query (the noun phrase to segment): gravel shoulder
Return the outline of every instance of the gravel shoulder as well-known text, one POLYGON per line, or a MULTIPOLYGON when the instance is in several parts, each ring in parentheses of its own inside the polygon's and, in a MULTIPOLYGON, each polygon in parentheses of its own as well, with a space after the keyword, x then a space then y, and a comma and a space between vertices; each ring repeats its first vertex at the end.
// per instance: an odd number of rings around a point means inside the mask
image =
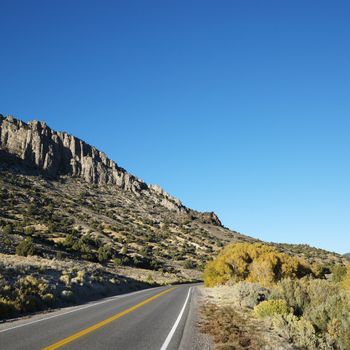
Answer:
POLYGON ((191 301, 189 305, 189 309, 187 319, 186 321, 182 338, 179 348, 179 350, 210 350, 214 349, 213 343, 211 337, 201 331, 200 322, 201 322, 200 307, 204 299, 203 287, 197 286, 192 289, 191 301))

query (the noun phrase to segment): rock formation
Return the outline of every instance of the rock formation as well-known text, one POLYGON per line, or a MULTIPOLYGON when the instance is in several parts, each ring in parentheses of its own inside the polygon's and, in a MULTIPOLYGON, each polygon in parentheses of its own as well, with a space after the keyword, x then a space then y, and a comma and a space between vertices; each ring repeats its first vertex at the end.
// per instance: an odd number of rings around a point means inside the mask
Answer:
POLYGON ((41 170, 49 177, 56 178, 63 175, 83 178, 86 182, 101 185, 114 185, 124 190, 131 191, 137 195, 147 195, 157 203, 171 210, 175 210, 181 212, 187 211, 187 208, 177 199, 166 193, 163 189, 156 185, 148 185, 141 180, 130 174, 124 169, 120 167, 103 153, 79 139, 64 132, 57 132, 48 127, 44 122, 32 121, 27 124, 11 116, 6 117, 0 116, 0 150, 7 152, 20 158, 30 165, 35 166, 41 170))
POLYGON ((202 213, 202 218, 203 222, 216 225, 217 226, 222 226, 222 224, 218 216, 213 212, 205 212, 207 213, 202 213))

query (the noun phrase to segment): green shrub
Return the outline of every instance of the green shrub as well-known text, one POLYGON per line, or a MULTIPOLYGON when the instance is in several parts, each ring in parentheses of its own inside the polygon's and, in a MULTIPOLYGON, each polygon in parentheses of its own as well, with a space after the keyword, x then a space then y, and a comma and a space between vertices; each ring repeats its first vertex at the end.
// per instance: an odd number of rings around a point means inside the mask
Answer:
MULTIPOLYGON (((340 285, 327 280, 313 279, 305 279, 299 280, 284 280, 280 282, 272 293, 271 298, 276 298, 285 300, 288 306, 293 308, 295 313, 296 318, 291 321, 295 323, 299 316, 304 320, 311 324, 320 340, 318 345, 321 350, 321 343, 334 344, 334 349, 350 349, 350 293, 346 290, 342 290, 340 285)), ((314 349, 311 346, 307 349, 314 349)))
POLYGON ((105 262, 111 258, 111 248, 108 246, 104 245, 99 248, 97 253, 98 257, 98 261, 102 263, 105 262))
POLYGON ((4 226, 3 229, 2 228, 4 234, 12 234, 13 232, 13 226, 10 224, 8 224, 4 226))
POLYGON ((345 289, 350 290, 350 263, 347 264, 347 269, 346 273, 345 273, 342 281, 342 285, 345 289))
POLYGON ((16 254, 22 256, 29 256, 34 255, 35 249, 32 239, 29 237, 28 237, 22 241, 17 245, 16 250, 16 254))
POLYGON ((125 245, 124 245, 121 250, 121 254, 125 255, 126 254, 128 253, 128 247, 125 245))
POLYGON ((323 341, 316 336, 316 332, 312 324, 303 317, 299 318, 292 314, 281 314, 273 316, 273 323, 274 327, 279 334, 283 337, 289 339, 289 341, 303 349, 314 350, 319 350, 324 347, 322 345, 323 341))
POLYGON ((27 235, 33 235, 35 231, 33 227, 31 226, 27 226, 26 228, 25 226, 24 233, 27 235))
POLYGON ((65 238, 63 242, 63 245, 69 248, 70 247, 72 247, 76 241, 76 239, 72 234, 68 234, 65 238))
POLYGON ((43 305, 42 297, 47 293, 48 286, 45 280, 41 279, 38 279, 33 276, 29 275, 29 276, 22 277, 17 281, 15 285, 16 293, 16 297, 15 302, 18 310, 25 312, 31 312, 42 309, 43 305))
POLYGON ((273 289, 271 296, 272 299, 282 299, 286 301, 288 306, 293 308, 294 312, 297 316, 301 316, 303 313, 306 307, 310 302, 310 298, 307 291, 306 286, 307 282, 304 280, 294 280, 290 279, 285 279, 281 281, 277 284, 276 288, 273 289))
POLYGON ((195 262, 194 262, 191 260, 187 260, 183 263, 183 267, 186 269, 194 269, 196 266, 195 262))
POLYGON ((55 300, 55 298, 53 294, 51 293, 46 293, 48 294, 44 294, 42 298, 43 302, 47 304, 48 305, 53 305, 53 304, 55 300))
POLYGON ((119 266, 123 265, 123 263, 122 259, 118 258, 114 258, 113 261, 115 267, 119 267, 119 266))
POLYGON ((271 317, 275 315, 284 315, 290 313, 290 309, 287 305, 286 301, 281 299, 279 300, 267 300, 262 302, 254 307, 254 314, 258 317, 260 318, 271 317))
POLYGON ((347 269, 346 266, 339 264, 338 264, 333 267, 331 273, 332 271, 332 281, 337 283, 343 281, 347 273, 347 269))

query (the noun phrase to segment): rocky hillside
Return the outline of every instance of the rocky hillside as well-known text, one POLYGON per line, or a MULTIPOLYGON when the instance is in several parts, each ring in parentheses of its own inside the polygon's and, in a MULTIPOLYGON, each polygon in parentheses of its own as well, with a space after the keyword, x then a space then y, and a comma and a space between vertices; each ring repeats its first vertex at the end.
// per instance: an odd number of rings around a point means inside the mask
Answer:
MULTIPOLYGON (((168 194, 159 186, 147 184, 120 167, 101 152, 79 139, 64 132, 57 132, 49 128, 45 123, 34 121, 27 124, 10 116, 5 118, 0 114, 0 318, 73 302, 80 302, 84 299, 148 285, 196 280, 201 279, 203 267, 226 243, 238 241, 252 242, 256 240, 225 228, 213 212, 203 213, 187 208, 177 199, 168 194)), ((279 249, 291 255, 298 255, 325 263, 333 263, 342 258, 336 254, 318 251, 310 247, 278 245, 279 249)))
MULTIPOLYGON (((114 262, 121 265, 168 271, 179 273, 186 268, 201 270, 204 263, 214 255, 226 243, 238 240, 243 241, 255 240, 224 228, 215 213, 201 213, 186 207, 178 200, 156 185, 149 185, 120 167, 103 153, 79 139, 64 132, 57 132, 48 127, 45 123, 36 121, 25 123, 10 116, 6 117, 0 116, 0 180, 1 184, 0 197, 1 204, 0 223, 1 230, 12 234, 2 236, 1 252, 15 254, 17 245, 28 235, 34 240, 36 255, 52 258, 62 257, 87 260, 107 264, 114 262)), ((308 258, 321 256, 320 250, 302 246, 278 245, 279 249, 291 254, 298 254, 308 258)), ((337 255, 331 253, 326 256, 329 261, 339 259, 337 255)))
POLYGON ((148 185, 141 180, 130 174, 111 160, 107 158, 105 154, 81 140, 64 132, 56 132, 49 128, 44 122, 32 121, 27 124, 10 116, 5 118, 0 114, 0 148, 8 153, 18 157, 23 160, 29 165, 38 167, 44 174, 52 178, 57 178, 64 175, 81 178, 90 184, 107 185, 114 185, 119 188, 126 190, 131 191, 137 195, 147 196, 164 207, 178 211, 186 211, 186 209, 179 200, 169 195, 158 186, 154 185, 148 185))
POLYGON ((10 116, 6 118, 0 115, 0 177, 1 187, 0 198, 2 210, 0 216, 0 225, 5 233, 2 237, 1 252, 15 255, 17 246, 27 237, 31 238, 35 247, 35 254, 47 258, 60 258, 78 259, 101 263, 143 268, 181 274, 184 269, 196 269, 200 271, 203 264, 225 243, 236 240, 250 240, 249 238, 224 228, 215 213, 201 213, 187 208, 177 199, 168 194, 159 186, 147 184, 123 169, 101 152, 77 138, 66 133, 53 131, 45 123, 34 121, 27 124, 10 116))
POLYGON ((224 228, 215 213, 201 213, 187 208, 177 199, 169 195, 158 186, 147 184, 124 170, 95 148, 66 133, 53 131, 46 124, 34 121, 27 124, 12 117, 0 117, 0 319, 58 306, 82 302, 89 299, 157 284, 200 280, 203 266, 225 243, 236 240, 250 240, 249 238, 224 228))

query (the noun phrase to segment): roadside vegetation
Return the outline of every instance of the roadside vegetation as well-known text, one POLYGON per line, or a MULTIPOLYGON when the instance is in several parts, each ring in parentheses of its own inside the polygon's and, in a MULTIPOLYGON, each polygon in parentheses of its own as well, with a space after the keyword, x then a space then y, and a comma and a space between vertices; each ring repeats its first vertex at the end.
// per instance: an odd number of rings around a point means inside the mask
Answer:
MULTIPOLYGON (((218 349, 258 349, 263 347, 235 343, 228 335, 222 334, 223 330, 232 327, 236 322, 240 328, 249 327, 245 331, 252 334, 260 334, 254 328, 254 321, 259 322, 260 326, 265 325, 265 331, 272 329, 274 334, 285 340, 292 348, 314 350, 345 350, 350 349, 350 265, 339 263, 332 265, 328 264, 310 263, 302 258, 289 255, 271 246, 258 243, 238 243, 229 245, 222 250, 217 257, 206 265, 204 273, 204 282, 207 287, 215 287, 207 292, 211 295, 210 304, 202 310, 205 316, 204 331, 213 335, 218 349), (223 322, 219 337, 217 322, 223 322)), ((257 336, 253 340, 268 344, 272 337, 261 331, 261 337, 257 336)))
POLYGON ((170 211, 145 197, 137 197, 132 192, 124 191, 112 186, 97 186, 86 183, 80 179, 69 177, 51 180, 34 173, 32 169, 22 169, 17 160, 12 164, 7 163, 5 159, 1 159, 0 166, 0 320, 58 307, 80 303, 92 299, 155 285, 196 281, 200 278, 205 263, 213 252, 219 249, 221 238, 216 237, 216 230, 227 238, 230 231, 221 227, 206 223, 199 213, 183 214, 170 211))
MULTIPOLYGON (((124 191, 114 186, 97 186, 74 177, 64 177, 49 179, 12 157, 6 158, 2 152, 0 166, 0 319, 7 318, 64 305, 84 302, 89 299, 151 285, 197 281, 202 277, 204 266, 225 245, 231 242, 254 242, 254 239, 229 230, 213 220, 211 213, 201 213, 191 210, 180 212, 170 210, 145 196, 138 196, 130 191, 124 191)), ((320 275, 324 273, 322 266, 343 260, 339 255, 305 246, 281 245, 275 248, 271 246, 255 258, 253 252, 247 251, 260 264, 242 263, 236 280, 254 281, 269 288, 279 279, 270 274, 265 276, 258 268, 269 253, 270 265, 277 259, 276 268, 281 265, 280 273, 283 278, 308 275, 320 275), (301 260, 297 262, 288 257, 299 254, 301 260), (320 267, 310 272, 310 265, 320 267), (282 255, 275 256, 274 249, 282 255)), ((213 275, 207 278, 209 285, 218 285, 234 279, 231 272, 226 273, 225 264, 212 265, 213 275)), ((337 271, 341 279, 342 271, 337 271)))
MULTIPOLYGON (((121 267, 117 269, 113 266, 107 267, 97 263, 87 263, 83 261, 61 260, 54 259, 50 260, 35 256, 24 257, 15 255, 0 254, 0 320, 11 318, 35 312, 54 308, 83 303, 90 300, 158 285, 164 285, 186 281, 184 276, 173 274, 165 274, 159 271, 149 270, 146 274, 144 269, 121 267)), ((192 277, 187 276, 188 280, 192 277)))
POLYGON ((37 255, 46 258, 82 260, 107 265, 114 263, 119 266, 139 268, 167 273, 178 273, 189 269, 197 271, 197 278, 201 275, 205 264, 214 252, 219 250, 224 243, 245 237, 220 226, 212 224, 205 214, 192 211, 181 213, 169 210, 146 197, 139 197, 130 191, 124 191, 112 186, 95 186, 77 178, 65 177, 55 180, 51 180, 29 173, 13 171, 11 164, 0 163, 0 253, 27 256, 37 255))

